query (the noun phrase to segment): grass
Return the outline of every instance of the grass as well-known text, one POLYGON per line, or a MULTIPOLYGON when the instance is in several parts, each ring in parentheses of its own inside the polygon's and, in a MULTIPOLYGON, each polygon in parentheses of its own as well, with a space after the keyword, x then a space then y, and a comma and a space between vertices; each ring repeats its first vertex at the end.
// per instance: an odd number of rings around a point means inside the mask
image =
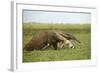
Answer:
POLYGON ((30 40, 34 35, 40 31, 49 30, 60 30, 72 33, 74 35, 81 41, 81 44, 75 43, 74 42, 75 47, 74 49, 68 48, 67 49, 67 45, 65 48, 61 49, 59 48, 58 50, 54 50, 52 47, 45 50, 39 51, 41 50, 30 51, 32 52, 24 51, 23 54, 23 61, 24 63, 29 62, 34 62, 49 61, 56 61, 71 60, 82 60, 91 59, 91 53, 90 40, 91 42, 90 37, 90 25, 88 24, 71 24, 73 25, 67 24, 38 24, 34 23, 34 26, 32 22, 31 24, 29 23, 25 24, 23 24, 23 46, 25 46, 30 40))

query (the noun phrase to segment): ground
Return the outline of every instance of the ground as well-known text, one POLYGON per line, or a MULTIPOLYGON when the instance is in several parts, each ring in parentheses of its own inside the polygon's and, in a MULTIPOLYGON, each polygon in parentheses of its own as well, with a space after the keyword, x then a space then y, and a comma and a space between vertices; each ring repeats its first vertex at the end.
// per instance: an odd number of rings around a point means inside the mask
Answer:
POLYGON ((23 52, 23 61, 24 63, 29 62, 36 62, 51 61, 60 61, 75 60, 82 60, 91 59, 91 49, 90 45, 91 46, 90 42, 92 41, 90 39, 91 35, 90 37, 91 33, 90 35, 91 31, 90 24, 47 24, 37 23, 39 24, 35 23, 26 23, 24 24, 23 25, 23 47, 30 41, 33 36, 34 38, 34 35, 40 31, 49 30, 54 30, 58 31, 59 30, 67 32, 72 34, 78 38, 81 42, 81 44, 74 42, 74 44, 75 48, 73 49, 69 48, 66 46, 65 48, 61 49, 60 48, 57 50, 55 50, 51 47, 45 50, 39 51, 41 50, 30 51, 32 52, 24 51, 23 52))

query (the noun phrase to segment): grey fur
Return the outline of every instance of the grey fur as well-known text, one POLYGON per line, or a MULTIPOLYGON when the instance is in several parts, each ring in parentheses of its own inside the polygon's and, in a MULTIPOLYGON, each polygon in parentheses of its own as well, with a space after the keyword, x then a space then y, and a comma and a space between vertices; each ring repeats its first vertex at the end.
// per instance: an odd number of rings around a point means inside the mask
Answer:
POLYGON ((69 33, 63 31, 59 31, 56 33, 58 33, 62 36, 66 38, 68 40, 74 40, 78 42, 79 43, 81 43, 75 36, 69 33))
POLYGON ((74 40, 80 43, 80 41, 76 39, 76 37, 68 33, 61 31, 44 31, 37 33, 37 35, 36 35, 25 45, 24 49, 29 51, 36 50, 40 50, 45 49, 51 46, 53 46, 56 51, 58 47, 61 48, 62 48, 68 44, 70 48, 73 48, 74 47, 71 41, 69 40, 74 40))
POLYGON ((49 46, 53 46, 56 51, 57 47, 57 43, 63 41, 60 37, 59 39, 59 35, 58 37, 55 32, 49 31, 43 31, 45 32, 40 32, 36 35, 25 45, 24 49, 28 51, 37 50, 41 50, 46 48, 46 45, 48 47, 49 46), (48 44, 49 44, 49 45, 48 46, 48 44))
POLYGON ((60 47, 58 48, 62 48, 66 46, 67 44, 69 48, 74 48, 73 42, 74 41, 79 42, 77 43, 81 43, 75 36, 66 32, 62 31, 56 31, 56 33, 60 34, 64 39, 65 37, 64 42, 60 42, 59 44, 61 45, 57 45, 60 47), (72 40, 73 40, 73 41, 72 41, 72 40))

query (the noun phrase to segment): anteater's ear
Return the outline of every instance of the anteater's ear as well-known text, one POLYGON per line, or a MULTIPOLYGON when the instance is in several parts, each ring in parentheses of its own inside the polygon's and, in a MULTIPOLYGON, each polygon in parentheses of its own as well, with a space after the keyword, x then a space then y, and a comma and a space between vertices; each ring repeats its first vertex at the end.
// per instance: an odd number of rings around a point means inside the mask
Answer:
POLYGON ((74 49, 76 47, 72 46, 70 48, 74 49))

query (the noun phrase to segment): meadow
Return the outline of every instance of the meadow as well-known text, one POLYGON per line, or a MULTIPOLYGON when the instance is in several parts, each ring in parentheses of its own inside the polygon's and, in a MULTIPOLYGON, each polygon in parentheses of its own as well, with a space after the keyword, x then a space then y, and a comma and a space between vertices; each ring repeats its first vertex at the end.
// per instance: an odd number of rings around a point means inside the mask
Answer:
POLYGON ((76 43, 73 43, 75 47, 75 48, 72 49, 67 47, 67 45, 65 48, 61 49, 60 48, 57 50, 55 50, 51 47, 45 50, 35 50, 30 52, 26 51, 23 51, 23 61, 24 63, 33 62, 37 62, 52 61, 60 61, 75 60, 84 60, 91 59, 91 33, 90 35, 91 31, 90 32, 91 28, 90 24, 51 24, 35 23, 24 23, 23 26, 23 47, 33 38, 31 37, 35 37, 33 36, 40 31, 50 30, 54 30, 59 31, 57 30, 65 31, 72 34, 80 40, 81 42, 80 44, 75 42, 76 43))

